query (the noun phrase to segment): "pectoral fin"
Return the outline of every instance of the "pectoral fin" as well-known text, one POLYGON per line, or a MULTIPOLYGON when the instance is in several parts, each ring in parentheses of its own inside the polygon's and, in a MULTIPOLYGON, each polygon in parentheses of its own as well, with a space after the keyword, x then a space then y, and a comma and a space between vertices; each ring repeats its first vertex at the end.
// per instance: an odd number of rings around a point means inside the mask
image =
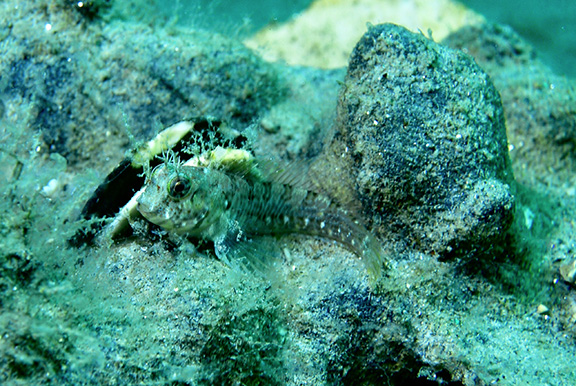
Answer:
POLYGON ((262 272, 269 270, 282 256, 281 251, 274 238, 270 237, 263 237, 247 238, 240 228, 239 224, 235 222, 221 239, 215 241, 215 250, 217 257, 231 267, 237 267, 243 270, 262 272))

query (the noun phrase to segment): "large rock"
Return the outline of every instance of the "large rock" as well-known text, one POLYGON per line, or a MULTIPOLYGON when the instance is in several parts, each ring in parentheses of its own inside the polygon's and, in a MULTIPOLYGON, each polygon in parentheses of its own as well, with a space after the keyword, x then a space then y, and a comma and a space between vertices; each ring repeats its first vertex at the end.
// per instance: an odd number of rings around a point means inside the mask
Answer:
POLYGON ((333 149, 344 153, 353 165, 354 181, 365 212, 373 223, 373 228, 386 240, 404 240, 407 246, 442 255, 490 249, 499 243, 512 222, 514 210, 513 177, 509 162, 503 112, 499 95, 486 74, 466 54, 439 45, 420 34, 416 34, 396 25, 386 24, 371 27, 356 46, 351 56, 348 71, 339 101, 338 132, 333 149))
POLYGON ((512 148, 511 157, 516 167, 516 177, 519 183, 531 185, 537 180, 544 190, 556 184, 554 180, 559 177, 569 180, 576 166, 576 82, 572 79, 555 74, 541 62, 538 55, 531 46, 520 38, 518 34, 508 27, 492 24, 465 27, 450 35, 443 43, 451 47, 464 50, 474 58, 490 76, 501 95, 506 117, 508 138, 512 148))
MULTIPOLYGON (((9 33, 3 33, 0 23, 0 37, 4 36, 0 51, 0 90, 4 112, 0 117, 15 125, 25 120, 28 126, 41 133, 38 150, 64 155, 72 167, 94 167, 93 159, 118 159, 126 149, 129 135, 140 141, 147 140, 161 129, 186 118, 208 116, 225 121, 233 128, 240 131, 252 123, 283 97, 287 89, 277 70, 257 57, 239 43, 223 36, 192 29, 170 33, 140 25, 121 22, 76 24, 69 20, 73 5, 51 9, 52 24, 36 24, 46 11, 36 3, 27 3, 16 10, 4 7, 14 14, 9 33)), ((114 165, 104 165, 102 169, 109 169, 114 165)))

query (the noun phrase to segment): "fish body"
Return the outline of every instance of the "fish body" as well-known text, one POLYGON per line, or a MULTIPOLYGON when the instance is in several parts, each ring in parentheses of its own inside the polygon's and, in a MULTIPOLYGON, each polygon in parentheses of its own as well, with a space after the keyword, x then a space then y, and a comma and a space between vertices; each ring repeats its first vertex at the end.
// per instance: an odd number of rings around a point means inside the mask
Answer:
MULTIPOLYGON (((153 171, 138 200, 137 210, 149 221, 169 231, 200 239, 214 241, 216 255, 227 262, 240 250, 248 251, 242 247, 246 241, 259 236, 297 233, 323 237, 337 241, 363 259, 370 273, 377 275, 380 271, 383 261, 383 254, 379 243, 364 227, 350 217, 347 211, 327 196, 310 189, 298 181, 293 172, 283 172, 266 177, 259 176, 258 173, 232 172, 224 168, 186 165, 174 166, 162 164, 153 171)), ((254 256, 245 256, 249 261, 254 256)))

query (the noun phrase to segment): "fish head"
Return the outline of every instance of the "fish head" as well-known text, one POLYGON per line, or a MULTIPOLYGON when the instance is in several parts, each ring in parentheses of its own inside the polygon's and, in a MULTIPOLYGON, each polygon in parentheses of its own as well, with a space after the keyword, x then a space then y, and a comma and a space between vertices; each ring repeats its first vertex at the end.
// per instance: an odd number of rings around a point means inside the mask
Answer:
POLYGON ((137 201, 137 210, 149 221, 167 230, 194 236, 201 235, 202 231, 211 226, 213 222, 224 212, 226 204, 218 188, 218 182, 214 180, 211 170, 205 167, 183 166, 175 168, 163 164, 156 167, 152 172, 142 192, 137 201))

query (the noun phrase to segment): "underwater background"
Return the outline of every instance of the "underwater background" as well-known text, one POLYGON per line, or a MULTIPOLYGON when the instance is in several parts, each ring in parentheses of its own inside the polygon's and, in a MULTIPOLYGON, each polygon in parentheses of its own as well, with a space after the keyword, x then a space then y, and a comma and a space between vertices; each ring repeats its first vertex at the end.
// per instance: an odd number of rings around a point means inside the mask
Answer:
MULTIPOLYGON (((484 385, 576 385, 576 82, 576 5, 568 1, 526 1, 370 0, 228 1, 0 0, 0 383, 8 385, 285 385, 484 385), (346 246, 310 234, 279 234, 256 241, 277 258, 266 274, 234 268, 216 258, 211 244, 171 234, 140 219, 131 220, 131 234, 115 239, 103 232, 79 243, 77 237, 108 225, 122 205, 89 219, 82 211, 89 198, 98 196, 111 179, 106 177, 160 131, 180 121, 196 121, 198 147, 209 151, 220 145, 243 148, 259 159, 272 158, 282 165, 310 165, 320 190, 346 207, 380 241, 386 261, 376 276, 346 246)), ((131 197, 138 188, 118 185, 107 197, 131 197)))

